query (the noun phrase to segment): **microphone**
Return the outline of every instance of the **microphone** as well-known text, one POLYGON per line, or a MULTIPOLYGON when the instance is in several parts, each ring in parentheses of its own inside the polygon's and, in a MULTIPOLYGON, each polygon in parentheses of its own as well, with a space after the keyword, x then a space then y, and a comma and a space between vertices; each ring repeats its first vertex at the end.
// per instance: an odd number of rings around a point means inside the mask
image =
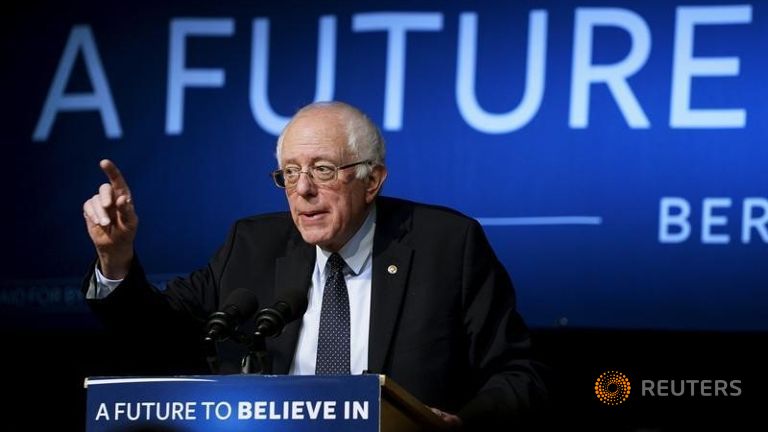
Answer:
POLYGON ((256 293, 251 290, 241 288, 233 291, 226 300, 225 305, 220 311, 213 313, 209 318, 205 330, 205 342, 209 343, 226 340, 235 333, 239 325, 251 317, 258 307, 258 299, 256 293))
POLYGON ((290 291, 280 296, 276 302, 270 307, 265 308, 259 311, 255 318, 257 328, 256 333, 262 336, 267 337, 277 336, 281 333, 285 326, 303 315, 308 305, 307 294, 299 291, 290 291))

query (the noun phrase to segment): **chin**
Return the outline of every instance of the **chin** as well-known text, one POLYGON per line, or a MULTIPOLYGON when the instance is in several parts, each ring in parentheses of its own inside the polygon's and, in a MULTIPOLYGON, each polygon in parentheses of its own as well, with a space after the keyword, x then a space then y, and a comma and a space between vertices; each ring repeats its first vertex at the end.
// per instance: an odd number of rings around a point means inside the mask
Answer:
POLYGON ((322 246, 328 242, 328 237, 325 233, 319 232, 312 230, 307 231, 305 230, 300 230, 303 240, 307 243, 313 245, 322 246))

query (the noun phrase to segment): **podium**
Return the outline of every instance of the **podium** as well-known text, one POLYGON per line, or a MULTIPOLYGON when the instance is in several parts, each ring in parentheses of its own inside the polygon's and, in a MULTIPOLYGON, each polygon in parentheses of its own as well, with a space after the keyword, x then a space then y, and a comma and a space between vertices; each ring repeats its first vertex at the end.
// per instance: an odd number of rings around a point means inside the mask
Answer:
POLYGON ((401 387, 383 375, 366 374, 351 376, 290 376, 226 375, 183 376, 177 377, 87 378, 84 383, 87 390, 86 432, 184 431, 189 432, 235 431, 294 432, 328 431, 385 432, 439 431, 445 427, 440 418, 401 387))

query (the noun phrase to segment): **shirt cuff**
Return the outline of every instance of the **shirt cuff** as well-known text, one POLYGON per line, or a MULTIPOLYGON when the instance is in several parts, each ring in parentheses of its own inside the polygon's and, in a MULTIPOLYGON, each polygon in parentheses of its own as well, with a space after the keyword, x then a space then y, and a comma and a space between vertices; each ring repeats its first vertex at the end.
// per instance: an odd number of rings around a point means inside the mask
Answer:
POLYGON ((109 279, 103 275, 96 264, 94 272, 94 276, 91 281, 89 288, 86 294, 86 299, 103 299, 110 295, 124 279, 109 279))

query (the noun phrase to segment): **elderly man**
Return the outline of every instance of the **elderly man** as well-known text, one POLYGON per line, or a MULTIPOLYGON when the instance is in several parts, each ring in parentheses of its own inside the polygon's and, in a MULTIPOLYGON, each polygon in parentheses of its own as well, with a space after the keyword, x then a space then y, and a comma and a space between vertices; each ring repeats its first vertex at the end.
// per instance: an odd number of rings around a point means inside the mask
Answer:
POLYGON ((498 425, 522 417, 544 393, 542 382, 528 356, 529 341, 526 328, 515 308, 514 291, 509 277, 491 249, 478 223, 452 210, 378 196, 387 175, 384 144, 377 127, 358 109, 338 101, 307 105, 294 116, 277 141, 279 169, 272 174, 277 187, 284 188, 291 212, 255 216, 237 221, 225 243, 206 267, 170 283, 165 291, 157 291, 147 281, 133 246, 138 223, 129 187, 115 165, 105 160, 100 165, 110 180, 82 206, 88 230, 99 257, 84 286, 90 306, 102 319, 118 328, 150 333, 169 332, 176 346, 189 345, 173 353, 188 360, 194 354, 206 320, 236 288, 252 288, 261 305, 271 305, 279 288, 296 287, 307 292, 307 312, 267 345, 276 373, 307 374, 359 374, 365 371, 386 374, 429 405, 451 425, 498 425))

